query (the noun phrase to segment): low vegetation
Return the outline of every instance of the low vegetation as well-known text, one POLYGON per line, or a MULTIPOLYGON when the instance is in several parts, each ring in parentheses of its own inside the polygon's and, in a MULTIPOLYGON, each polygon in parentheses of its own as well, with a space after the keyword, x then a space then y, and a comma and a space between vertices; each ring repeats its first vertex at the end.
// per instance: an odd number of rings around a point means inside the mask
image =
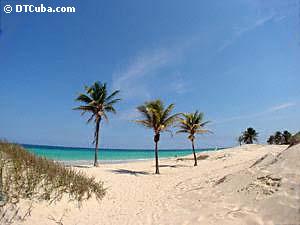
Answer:
POLYGON ((98 182, 93 178, 86 177, 81 173, 49 160, 34 155, 25 150, 21 146, 0 141, 0 224, 5 224, 17 218, 18 210, 11 206, 15 206, 22 200, 28 200, 32 202, 39 201, 45 201, 51 203, 61 200, 64 195, 70 200, 80 203, 85 200, 90 199, 93 195, 97 200, 101 200, 105 194, 105 190, 103 186, 102 182, 98 182), (14 208, 16 212, 9 212, 14 208))

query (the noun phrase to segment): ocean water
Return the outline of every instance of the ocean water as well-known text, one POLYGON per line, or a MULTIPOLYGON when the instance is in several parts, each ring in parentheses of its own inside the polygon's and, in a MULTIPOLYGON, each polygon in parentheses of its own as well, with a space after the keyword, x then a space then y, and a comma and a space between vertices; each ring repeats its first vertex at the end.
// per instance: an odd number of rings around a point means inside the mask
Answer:
MULTIPOLYGON (((84 162, 92 162, 94 158, 94 149, 90 148, 84 148, 62 147, 51 146, 29 145, 23 145, 24 148, 38 156, 45 157, 56 161, 73 162, 71 161, 84 162)), ((99 160, 103 162, 110 162, 131 161, 147 159, 152 159, 154 156, 154 151, 149 149, 142 150, 120 149, 100 149, 98 154, 99 160)), ((176 157, 180 157, 192 154, 192 152, 189 148, 185 150, 159 150, 159 157, 162 158, 176 157)), ((214 149, 203 149, 199 150, 196 150, 196 152, 216 150, 214 149)))

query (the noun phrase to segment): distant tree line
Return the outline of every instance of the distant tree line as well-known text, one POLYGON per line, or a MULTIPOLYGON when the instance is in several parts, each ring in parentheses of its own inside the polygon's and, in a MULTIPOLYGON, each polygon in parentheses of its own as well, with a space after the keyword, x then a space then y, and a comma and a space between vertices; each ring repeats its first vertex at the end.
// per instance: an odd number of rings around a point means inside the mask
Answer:
POLYGON ((288 131, 286 130, 282 132, 278 131, 274 133, 276 134, 270 136, 267 141, 268 144, 285 145, 290 145, 291 143, 292 134, 288 131))
MULTIPOLYGON (((292 145, 296 144, 300 142, 300 132, 296 134, 293 136, 289 131, 285 130, 283 132, 279 131, 277 131, 272 135, 268 138, 267 142, 268 144, 283 145, 292 145)), ((254 142, 258 142, 258 133, 254 128, 250 127, 249 127, 238 137, 238 141, 240 145, 245 144, 253 144, 254 142)))

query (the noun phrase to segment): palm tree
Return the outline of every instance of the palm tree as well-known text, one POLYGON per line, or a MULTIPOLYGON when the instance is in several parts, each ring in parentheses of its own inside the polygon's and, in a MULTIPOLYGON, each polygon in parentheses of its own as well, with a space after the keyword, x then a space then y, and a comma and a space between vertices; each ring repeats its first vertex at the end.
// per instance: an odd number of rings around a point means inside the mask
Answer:
POLYGON ((271 145, 275 143, 275 139, 274 135, 271 135, 267 141, 267 143, 271 145))
POLYGON ((209 130, 204 129, 204 126, 210 121, 203 122, 203 120, 204 114, 197 111, 194 113, 183 113, 182 115, 183 117, 179 119, 179 123, 180 123, 179 127, 180 129, 176 132, 179 133, 186 133, 188 134, 188 138, 191 142, 192 143, 192 147, 194 158, 194 166, 197 166, 197 159, 195 151, 194 142, 196 137, 194 136, 197 134, 202 134, 210 132, 209 130))
POLYGON ((174 104, 170 104, 169 106, 165 108, 163 102, 160 100, 155 100, 153 101, 146 102, 142 105, 137 107, 137 109, 140 113, 142 117, 142 119, 140 120, 136 120, 137 123, 142 125, 146 127, 147 128, 153 129, 154 133, 155 151, 155 159, 156 169, 155 173, 159 175, 158 154, 158 143, 160 139, 160 136, 161 132, 169 131, 170 132, 169 128, 173 126, 178 117, 178 114, 171 115, 173 108, 174 110, 174 104))
POLYGON ((254 129, 250 127, 251 128, 247 128, 247 130, 242 133, 240 140, 246 144, 253 144, 254 141, 256 141, 257 143, 258 139, 257 141, 258 134, 255 129, 254 129))
POLYGON ((107 112, 112 113, 117 113, 113 105, 122 99, 114 98, 119 94, 119 90, 114 91, 109 95, 107 90, 106 83, 102 84, 100 82, 96 82, 90 87, 85 87, 86 94, 80 94, 75 100, 85 104, 73 109, 76 110, 82 110, 82 115, 87 112, 91 114, 90 118, 87 121, 87 123, 94 121, 95 125, 94 138, 95 149, 94 166, 98 166, 98 146, 99 136, 100 124, 103 118, 108 119, 107 112))
POLYGON ((290 144, 290 142, 292 135, 289 131, 285 130, 282 135, 283 137, 283 144, 288 145, 290 144))
POLYGON ((282 133, 280 131, 276 131, 278 132, 275 132, 274 138, 274 142, 277 146, 278 145, 282 144, 283 138, 282 133))

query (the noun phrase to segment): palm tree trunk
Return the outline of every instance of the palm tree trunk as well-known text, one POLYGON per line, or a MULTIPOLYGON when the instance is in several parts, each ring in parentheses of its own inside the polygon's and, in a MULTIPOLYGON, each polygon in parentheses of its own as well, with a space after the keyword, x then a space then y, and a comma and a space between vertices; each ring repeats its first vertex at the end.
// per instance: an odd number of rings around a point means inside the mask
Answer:
POLYGON ((156 169, 155 174, 159 174, 160 173, 159 170, 158 154, 158 143, 160 136, 159 132, 157 135, 156 133, 154 137, 155 147, 155 163, 156 169))
POLYGON ((99 119, 96 121, 95 136, 95 152, 94 161, 94 165, 96 168, 99 164, 98 163, 98 149, 99 135, 100 125, 101 119, 99 119))
POLYGON ((192 140, 192 146, 194 158, 194 166, 197 166, 197 159, 195 151, 194 142, 194 140, 192 140))
POLYGON ((155 174, 159 174, 160 173, 159 170, 158 153, 158 142, 155 142, 155 156, 156 170, 155 174))

